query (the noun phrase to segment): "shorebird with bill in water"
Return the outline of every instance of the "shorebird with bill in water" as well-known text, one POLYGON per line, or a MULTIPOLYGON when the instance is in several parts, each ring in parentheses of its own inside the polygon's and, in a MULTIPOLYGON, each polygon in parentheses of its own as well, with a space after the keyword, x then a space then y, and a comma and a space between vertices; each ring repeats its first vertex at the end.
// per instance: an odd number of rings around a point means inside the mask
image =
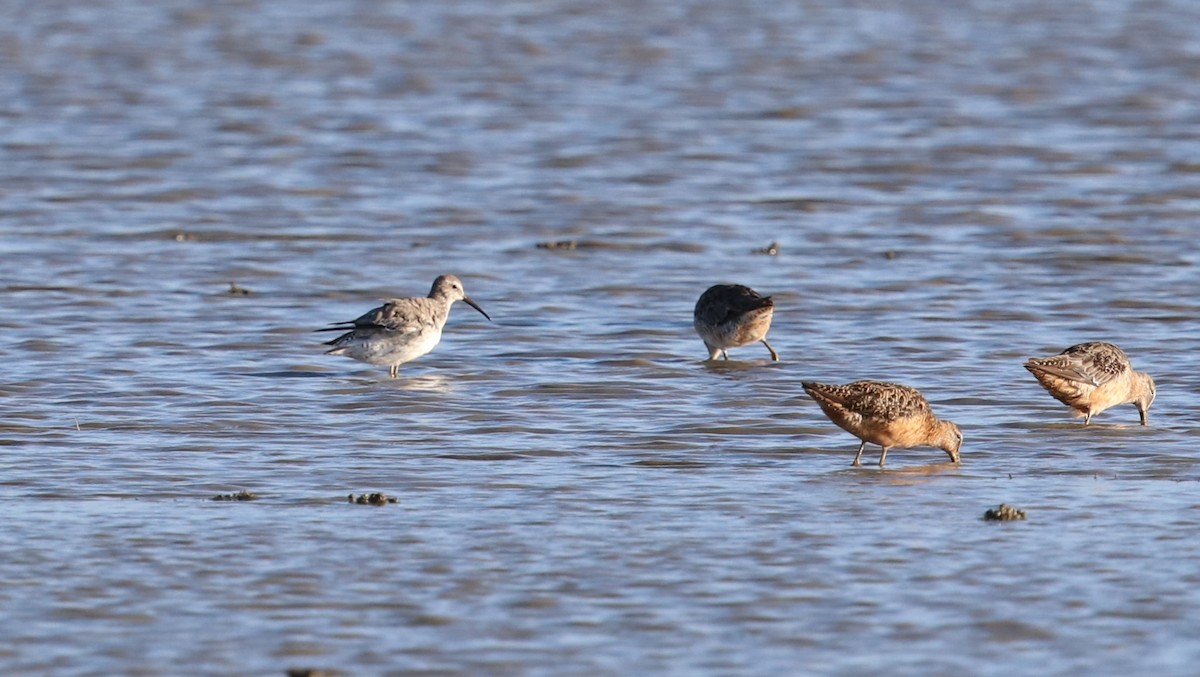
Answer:
POLYGON ((439 276, 434 282, 427 297, 398 298, 389 300, 352 321, 334 323, 317 331, 342 331, 347 332, 324 344, 333 346, 326 354, 345 356, 374 365, 388 366, 390 377, 397 378, 399 366, 429 353, 439 342, 453 302, 461 300, 475 309, 490 321, 490 316, 478 305, 466 295, 462 283, 458 277, 449 274, 439 276))
POLYGON ((763 296, 749 287, 735 284, 718 284, 707 289, 700 297, 694 309, 694 326, 709 352, 708 361, 716 360, 719 356, 728 360, 726 349, 761 342, 768 350, 773 361, 779 361, 779 355, 765 339, 773 317, 774 303, 770 296, 763 296))
POLYGON ((1092 417, 1111 407, 1132 402, 1138 409, 1141 425, 1148 426, 1148 411, 1156 396, 1156 386, 1151 376, 1145 372, 1134 371, 1126 353, 1116 345, 1105 342, 1088 342, 1069 347, 1060 354, 1048 357, 1029 359, 1024 366, 1055 399, 1075 410, 1075 417, 1084 417, 1084 425, 1088 425, 1092 417))
POLYGON ((958 426, 949 421, 943 421, 934 415, 928 402, 918 390, 907 386, 886 382, 864 380, 842 385, 803 382, 802 387, 818 404, 827 417, 840 427, 862 440, 853 463, 854 467, 861 465, 861 457, 868 442, 882 447, 878 465, 883 468, 888 451, 893 447, 906 448, 921 446, 941 447, 949 456, 952 463, 959 463, 963 436, 958 426))

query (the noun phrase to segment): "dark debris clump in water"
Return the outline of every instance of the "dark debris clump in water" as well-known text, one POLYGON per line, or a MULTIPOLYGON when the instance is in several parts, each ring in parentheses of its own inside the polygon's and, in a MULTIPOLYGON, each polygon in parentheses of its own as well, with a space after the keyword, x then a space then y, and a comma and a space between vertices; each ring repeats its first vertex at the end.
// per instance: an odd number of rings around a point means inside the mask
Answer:
POLYGON ((287 677, 338 677, 341 673, 321 669, 299 668, 291 668, 287 670, 287 677))
POLYGON ((1026 520, 1026 512, 1005 504, 1001 504, 996 508, 987 510, 984 515, 984 520, 989 521, 1001 521, 1026 520))
POLYGON ((363 494, 356 497, 353 493, 348 495, 348 502, 361 505, 381 505, 399 503, 397 498, 388 496, 382 493, 375 493, 363 494))
POLYGON ((567 241, 549 241, 536 243, 537 248, 542 249, 550 249, 573 250, 578 247, 578 243, 572 239, 567 241))
POLYGON ((223 494, 212 497, 212 501, 248 501, 257 500, 259 497, 255 494, 245 490, 243 490, 233 494, 223 494))
POLYGON ((755 254, 773 256, 779 255, 780 247, 777 241, 772 241, 768 246, 761 248, 753 249, 750 253, 755 254))
POLYGON ((235 282, 230 282, 229 288, 226 294, 233 295, 250 295, 252 292, 248 289, 240 286, 235 282))

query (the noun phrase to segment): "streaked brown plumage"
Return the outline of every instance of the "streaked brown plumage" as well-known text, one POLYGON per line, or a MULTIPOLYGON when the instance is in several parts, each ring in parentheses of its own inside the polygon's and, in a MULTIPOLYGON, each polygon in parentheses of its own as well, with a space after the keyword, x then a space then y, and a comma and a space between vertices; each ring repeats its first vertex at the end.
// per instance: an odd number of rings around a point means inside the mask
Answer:
POLYGON ((837 385, 805 382, 801 385, 834 423, 862 440, 852 465, 861 465, 861 457, 868 442, 882 446, 879 466, 883 466, 889 449, 893 447, 906 448, 921 446, 934 446, 943 449, 954 463, 958 463, 963 439, 961 431, 953 422, 939 420, 933 413, 927 401, 917 389, 893 383, 863 380, 843 385, 837 385))
POLYGON ((779 355, 767 342, 765 337, 770 327, 774 309, 774 303, 770 296, 765 297, 749 287, 733 284, 719 284, 709 288, 700 297, 694 309, 694 327, 709 351, 709 360, 715 360, 719 356, 728 359, 727 348, 738 347, 760 341, 768 350, 773 361, 779 361, 779 355))
POLYGON ((1024 365, 1053 397, 1076 411, 1076 417, 1085 417, 1084 425, 1089 424, 1092 417, 1115 405, 1132 403, 1137 407, 1142 425, 1148 425, 1148 410, 1157 395, 1154 380, 1145 372, 1134 371, 1126 353, 1116 345, 1105 342, 1087 342, 1070 347, 1058 355, 1041 358, 1031 358, 1024 365))

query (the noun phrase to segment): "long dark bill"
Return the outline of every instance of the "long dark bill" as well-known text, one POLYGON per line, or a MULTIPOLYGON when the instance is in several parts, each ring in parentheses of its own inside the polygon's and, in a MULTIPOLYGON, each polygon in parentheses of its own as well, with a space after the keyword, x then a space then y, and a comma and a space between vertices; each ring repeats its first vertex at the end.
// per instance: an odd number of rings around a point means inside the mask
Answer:
POLYGON ((491 322, 490 316, 477 304, 469 298, 464 296, 463 299, 464 302, 472 307, 480 313, 491 322))

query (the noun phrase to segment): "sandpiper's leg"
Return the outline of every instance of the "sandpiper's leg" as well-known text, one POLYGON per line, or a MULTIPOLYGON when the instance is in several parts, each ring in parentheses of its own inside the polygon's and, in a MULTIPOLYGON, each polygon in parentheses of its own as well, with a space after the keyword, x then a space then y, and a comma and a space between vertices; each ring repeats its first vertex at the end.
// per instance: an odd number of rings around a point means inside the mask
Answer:
POLYGON ((886 456, 888 452, 889 448, 883 445, 881 455, 879 461, 879 466, 882 468, 884 465, 886 456))
POLYGON ((861 457, 864 451, 866 445, 866 441, 863 441, 860 446, 857 453, 855 458, 852 464, 854 466, 861 466, 861 457))
POLYGON ((770 353, 773 361, 779 361, 779 356, 777 352, 768 344, 765 338, 760 341, 765 346, 766 346, 770 353))
POLYGON ((1139 408, 1140 421, 1142 426, 1148 426, 1148 410, 1139 408))
POLYGON ((722 349, 721 350, 721 355, 724 360, 729 360, 728 355, 726 350, 722 349))
POLYGON ((391 378, 398 378, 398 369, 399 365, 391 365, 389 368, 389 374, 391 378))
POLYGON ((1089 411, 1085 413, 1085 420, 1084 425, 1086 426, 1090 423, 1090 419, 1092 415, 1091 411, 1089 409, 1089 411))
POLYGON ((715 361, 720 355, 722 351, 718 348, 713 346, 707 342, 705 342, 706 349, 709 351, 709 355, 707 359, 710 361, 715 361))

